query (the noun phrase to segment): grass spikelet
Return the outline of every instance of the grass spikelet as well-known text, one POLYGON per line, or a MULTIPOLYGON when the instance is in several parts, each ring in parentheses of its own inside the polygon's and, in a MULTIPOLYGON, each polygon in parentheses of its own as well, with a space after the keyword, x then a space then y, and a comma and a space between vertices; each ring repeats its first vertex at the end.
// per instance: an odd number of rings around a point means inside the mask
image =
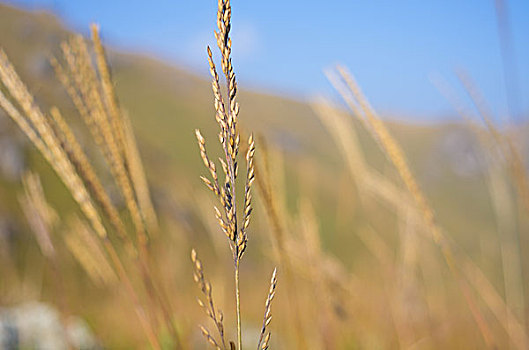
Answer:
POLYGON ((100 206, 103 211, 107 216, 115 231, 122 240, 130 244, 124 225, 117 210, 104 189, 91 164, 81 146, 78 142, 75 136, 58 109, 54 107, 50 110, 51 120, 51 124, 54 129, 55 133, 67 155, 86 185, 95 200, 100 206))
POLYGON ((250 135, 248 142, 248 148, 246 156, 247 168, 247 176, 245 188, 243 225, 242 225, 238 244, 240 247, 239 249, 241 257, 245 250, 247 242, 247 233, 246 231, 249 226, 252 209, 251 200, 252 200, 251 189, 255 178, 254 159, 255 149, 255 145, 253 135, 250 135))
POLYGON ((259 350, 264 350, 268 349, 270 337, 271 337, 271 333, 266 329, 270 323, 272 318, 271 309, 271 304, 273 299, 275 295, 275 291, 277 283, 277 268, 275 268, 272 274, 269 292, 265 304, 265 310, 262 328, 257 348, 259 350))
POLYGON ((111 79, 110 71, 107 62, 104 49, 100 37, 99 26, 92 23, 91 28, 92 39, 94 46, 94 50, 96 54, 96 62, 101 81, 101 86, 108 115, 113 132, 114 130, 115 141, 119 152, 125 158, 126 147, 124 125, 113 86, 111 79))
POLYGON ((0 105, 11 119, 15 122, 22 132, 27 136, 30 141, 37 149, 43 156, 47 160, 51 160, 52 156, 50 152, 45 144, 31 124, 25 118, 13 104, 9 100, 7 96, 0 90, 0 105))
POLYGON ((130 121, 127 114, 121 111, 112 82, 110 69, 105 55, 105 51, 100 38, 99 29, 94 23, 91 27, 92 39, 96 56, 96 61, 98 70, 100 77, 100 84, 103 94, 106 108, 112 131, 115 137, 115 142, 123 162, 128 169, 140 209, 141 213, 149 228, 153 229, 157 229, 157 220, 150 196, 149 190, 145 178, 145 174, 130 121))
POLYGON ((200 326, 202 333, 212 345, 219 349, 227 350, 225 340, 223 320, 223 316, 222 311, 215 308, 212 293, 212 288, 210 282, 205 279, 202 263, 201 263, 194 248, 191 252, 191 257, 194 268, 194 279, 201 291, 205 299, 205 304, 201 299, 197 299, 199 305, 205 312, 208 317, 212 319, 219 334, 221 347, 218 344, 214 338, 204 326, 200 326))
POLYGON ((210 344, 216 348, 214 349, 221 350, 223 349, 218 345, 218 344, 215 339, 214 339, 206 328, 202 326, 199 326, 201 331, 203 335, 210 344))
POLYGON ((136 230, 136 237, 140 247, 146 246, 148 240, 143 218, 136 197, 132 182, 127 170, 123 142, 124 135, 122 118, 116 116, 118 109, 114 93, 109 91, 111 84, 103 80, 109 77, 109 71, 105 59, 101 57, 103 53, 97 30, 93 28, 93 40, 99 42, 99 46, 95 44, 97 63, 97 69, 93 66, 86 43, 81 36, 74 36, 61 45, 66 66, 62 68, 57 59, 52 59, 52 63, 66 89, 91 133, 96 144, 104 156, 114 180, 124 200, 136 230), (98 71, 102 80, 98 81, 98 71))
POLYGON ((25 125, 22 129, 39 150, 61 179, 69 190, 83 212, 90 221, 96 232, 100 237, 106 237, 107 233, 90 197, 84 185, 60 145, 44 115, 36 105, 31 95, 16 73, 13 67, 8 60, 4 52, 0 50, 0 78, 12 96, 19 104, 27 117, 26 121, 21 123, 22 115, 11 103, 6 103, 7 99, 0 99, 6 111, 11 118, 20 125, 25 125))

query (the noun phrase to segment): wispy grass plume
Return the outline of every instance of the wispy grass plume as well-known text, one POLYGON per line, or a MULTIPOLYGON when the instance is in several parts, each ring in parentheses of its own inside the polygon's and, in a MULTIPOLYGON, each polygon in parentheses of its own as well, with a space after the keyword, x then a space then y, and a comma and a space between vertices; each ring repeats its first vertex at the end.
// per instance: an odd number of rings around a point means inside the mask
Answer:
MULTIPOLYGON (((222 97, 219 75, 213 57, 211 49, 207 48, 209 66, 212 79, 212 87, 216 114, 215 118, 220 128, 218 137, 222 147, 224 158, 219 159, 224 175, 224 182, 219 181, 216 164, 209 158, 206 148, 206 141, 198 129, 195 132, 199 147, 201 157, 210 174, 210 178, 201 177, 206 186, 216 195, 221 205, 221 209, 214 207, 216 217, 221 228, 227 237, 234 262, 237 329, 237 349, 242 350, 242 336, 239 269, 241 260, 247 247, 248 237, 248 231, 252 210, 251 200, 252 198, 251 191, 254 180, 254 164, 255 144, 253 134, 249 136, 246 157, 247 168, 244 195, 244 206, 242 212, 242 221, 238 220, 236 188, 238 169, 238 157, 240 142, 240 137, 238 126, 239 105, 237 101, 237 82, 231 59, 231 40, 230 36, 231 24, 231 5, 229 0, 219 0, 217 14, 217 30, 215 34, 218 48, 221 54, 221 68, 226 81, 226 97, 222 97)), ((209 332, 203 329, 203 333, 210 343, 217 347, 221 344, 215 343, 209 332)), ((199 287, 202 280, 198 279, 199 287)), ((196 257, 196 252, 191 255, 196 257)))

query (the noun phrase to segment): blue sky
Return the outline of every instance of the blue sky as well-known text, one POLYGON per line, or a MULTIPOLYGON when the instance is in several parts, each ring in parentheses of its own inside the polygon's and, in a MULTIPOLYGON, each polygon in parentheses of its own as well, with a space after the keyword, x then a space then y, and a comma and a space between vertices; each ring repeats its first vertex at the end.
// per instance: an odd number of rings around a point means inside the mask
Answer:
MULTIPOLYGON (((455 68, 463 68, 473 76, 495 113, 506 114, 507 106, 494 0, 384 1, 380 0, 358 1, 269 0, 265 1, 232 0, 233 14, 233 47, 235 68, 242 86, 302 98, 319 94, 336 96, 321 70, 336 63, 346 64, 354 74, 377 110, 402 118, 433 119, 454 114, 451 107, 431 83, 429 77, 433 73, 439 73, 451 83, 457 83, 453 73, 455 68)), ((178 65, 183 65, 205 75, 207 71, 205 46, 213 43, 213 31, 215 23, 216 0, 123 1, 11 0, 7 2, 33 9, 48 9, 59 15, 70 28, 85 32, 91 22, 100 23, 105 42, 122 49, 147 52, 178 65)), ((529 113, 529 0, 513 0, 508 2, 509 14, 517 72, 519 97, 516 113, 520 115, 529 113)))

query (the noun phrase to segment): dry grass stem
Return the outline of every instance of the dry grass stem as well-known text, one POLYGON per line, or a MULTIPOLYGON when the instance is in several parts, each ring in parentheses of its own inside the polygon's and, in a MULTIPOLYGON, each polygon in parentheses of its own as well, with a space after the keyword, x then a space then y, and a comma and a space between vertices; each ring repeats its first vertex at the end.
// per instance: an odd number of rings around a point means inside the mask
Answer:
MULTIPOLYGON (((98 62, 102 81, 98 81, 98 75, 92 64, 88 49, 82 37, 77 36, 62 44, 65 66, 53 57, 50 61, 92 135, 95 142, 107 161, 118 188, 124 197, 137 233, 137 245, 129 239, 119 213, 110 199, 91 164, 70 128, 57 109, 53 108, 48 116, 41 112, 4 53, 0 50, 0 78, 10 96, 0 92, 0 104, 40 152, 66 186, 90 224, 91 231, 97 234, 111 265, 133 305, 149 341, 154 348, 160 348, 158 337, 153 327, 154 319, 148 320, 145 309, 114 245, 109 239, 102 215, 106 217, 119 237, 126 243, 126 250, 135 257, 134 249, 139 248, 141 260, 137 262, 143 277, 142 283, 151 301, 163 316, 167 327, 171 333, 175 346, 179 347, 179 340, 171 318, 170 306, 152 279, 154 275, 147 262, 146 249, 147 239, 145 222, 156 222, 145 179, 138 173, 143 171, 130 125, 117 115, 119 111, 110 80, 108 68, 102 58, 102 47, 96 30, 94 30, 99 58, 98 62), (101 207, 101 214, 95 205, 101 207), (126 141, 122 140, 119 135, 123 135, 126 141), (18 104, 13 104, 9 98, 18 104), (125 137, 125 127, 128 133, 125 137)), ((90 260, 90 256, 98 256, 94 247, 92 254, 78 248, 88 241, 70 236, 67 243, 84 266, 93 266, 86 271, 93 276, 98 273, 100 280, 110 280, 108 269, 94 267, 101 256, 90 260)))
MULTIPOLYGON (((437 78, 434 83, 440 91, 451 103, 470 128, 476 135, 481 147, 485 152, 487 182, 497 222, 501 253, 506 301, 505 305, 500 297, 492 298, 491 295, 497 296, 495 289, 488 281, 484 283, 485 277, 480 271, 473 272, 481 277, 481 279, 475 278, 467 272, 469 278, 480 291, 483 298, 487 299, 486 303, 494 314, 498 314, 498 304, 504 304, 506 315, 512 315, 512 310, 524 310, 523 289, 520 252, 518 247, 519 239, 515 225, 514 209, 508 184, 502 170, 505 159, 511 164, 516 161, 509 158, 509 148, 513 148, 515 157, 516 151, 508 138, 501 133, 493 124, 487 107, 476 87, 465 73, 459 72, 459 78, 464 84, 472 98, 487 127, 485 130, 473 120, 472 114, 444 80, 437 78), (503 156, 497 152, 499 148, 503 156), (478 281, 482 281, 477 286, 478 281), (494 304, 490 300, 495 300, 494 304)), ((520 337, 520 324, 512 317, 507 317, 504 324, 509 337, 514 340, 513 344, 523 344, 524 337, 520 337)), ((525 321, 525 316, 523 312, 517 312, 517 318, 521 320, 522 328, 525 321)), ((517 166, 511 166, 512 171, 517 166)))
MULTIPOLYGON (((96 232, 100 237, 107 237, 107 232, 103 225, 91 199, 83 183, 65 153, 56 137, 45 116, 35 104, 31 95, 16 73, 3 51, 0 51, 0 78, 14 99, 19 103, 27 118, 24 123, 20 123, 21 113, 9 103, 3 104, 3 106, 11 118, 20 125, 25 125, 22 129, 36 146, 64 183, 71 193, 83 212, 90 221, 96 232)), ((0 102, 6 102, 7 100, 0 99, 0 102)))
POLYGON ((361 91, 358 85, 352 76, 345 67, 339 66, 337 69, 340 75, 361 108, 367 121, 377 136, 384 151, 396 169, 411 195, 419 211, 422 213, 423 219, 429 230, 435 243, 439 246, 446 262, 451 272, 458 284, 465 298, 473 316, 487 345, 492 348, 496 342, 493 338, 492 332, 484 317, 472 298, 469 293, 468 286, 460 273, 455 260, 454 252, 440 229, 435 222, 433 210, 429 206, 408 165, 404 153, 398 144, 389 132, 384 124, 376 114, 361 91))
MULTIPOLYGON (((217 0, 214 34, 215 44, 204 51, 210 76, 210 100, 207 106, 193 104, 204 97, 201 80, 176 69, 177 80, 168 76, 172 69, 148 58, 129 56, 106 47, 98 25, 92 24, 87 36, 69 33, 55 24, 45 26, 36 37, 63 38, 47 57, 60 84, 49 82, 49 67, 41 65, 42 45, 26 50, 27 43, 8 40, 10 58, 0 47, 0 109, 24 136, 11 134, 10 124, 0 131, 0 181, 4 198, 0 208, 0 306, 38 297, 54 305, 69 339, 72 311, 89 320, 100 346, 160 349, 209 348, 217 350, 242 350, 251 345, 263 350, 275 347, 310 350, 348 348, 497 348, 529 349, 523 246, 529 222, 529 177, 523 153, 525 125, 499 124, 475 83, 464 71, 455 72, 468 96, 461 95, 437 74, 429 77, 463 119, 460 124, 441 119, 438 126, 386 121, 374 108, 347 67, 338 65, 323 72, 343 100, 335 103, 321 96, 308 103, 292 101, 285 97, 240 92, 233 62, 231 0, 217 0), (164 146, 187 128, 187 121, 171 120, 183 128, 171 137, 152 113, 187 111, 195 116, 198 127, 209 105, 212 124, 194 130, 201 162, 203 191, 188 177, 195 169, 184 146, 168 151, 164 146), (20 77, 30 75, 42 90, 34 94, 20 77), (217 276, 207 275, 203 261, 220 263, 217 276), (267 283, 264 307, 254 286, 267 283), (19 175, 29 167, 43 168, 45 180, 30 172, 19 175), (255 116, 241 121, 240 102, 255 116), (178 257, 190 252, 192 267, 178 262, 178 257), (180 283, 191 267, 195 284, 180 283), (133 99, 134 109, 127 110, 120 98, 133 99), (277 297, 278 268, 285 283, 277 297), (184 92, 185 101, 170 98, 170 92, 184 92), (195 297, 200 308, 185 301, 195 297), (149 186, 151 177, 157 180, 155 190, 149 186), (182 163, 181 169, 173 169, 175 159, 182 163), (51 100, 61 96, 72 102, 51 100), (146 164, 141 155, 152 156, 146 164)), ((33 43, 33 28, 28 33, 14 33, 33 43)))
MULTIPOLYGON (((98 81, 96 69, 92 64, 86 43, 82 37, 77 36, 62 44, 62 50, 66 63, 66 67, 62 67, 56 58, 51 60, 62 82, 77 108, 85 123, 90 131, 95 142, 108 164, 116 184, 125 201, 136 230, 136 236, 139 246, 143 250, 148 241, 143 218, 137 203, 131 179, 127 172, 124 148, 120 143, 123 132, 122 122, 116 129, 116 116, 112 117, 111 113, 116 113, 115 93, 108 91, 109 85, 103 81, 98 81), (112 96, 106 96, 107 92, 112 96)), ((102 78, 109 74, 107 69, 100 66, 106 62, 100 58, 102 46, 94 45, 100 52, 96 54, 99 72, 102 78), (106 75, 100 69, 107 71, 106 75)), ((96 27, 92 27, 94 42, 99 39, 96 27)))
POLYGON ((289 249, 289 241, 286 232, 288 224, 285 215, 287 211, 284 205, 284 200, 285 192, 283 184, 278 178, 283 175, 282 163, 278 158, 280 157, 275 157, 273 164, 269 164, 270 156, 265 139, 261 136, 260 141, 261 150, 259 166, 255 164, 255 171, 257 188, 268 218, 269 223, 272 227, 271 234, 272 242, 277 251, 278 258, 278 262, 282 267, 286 282, 286 286, 293 329, 292 332, 296 334, 297 347, 306 348, 306 343, 301 312, 302 314, 300 303, 297 297, 297 286, 294 276, 294 267, 292 253, 289 249), (272 181, 271 173, 277 181, 272 181), (269 166, 275 166, 272 172, 269 166))
POLYGON ((202 326, 200 327, 203 335, 207 338, 208 341, 218 349, 227 350, 224 332, 223 318, 223 314, 221 310, 215 308, 212 293, 212 288, 210 282, 205 279, 202 263, 199 259, 195 250, 193 249, 191 253, 191 257, 194 268, 194 279, 201 291, 205 299, 205 304, 201 299, 197 299, 198 304, 205 312, 208 317, 212 319, 219 334, 221 347, 207 329, 202 326))
MULTIPOLYGON (((407 211, 413 221, 423 225, 424 221, 421 215, 418 215, 417 210, 408 210, 414 207, 410 202, 406 200, 407 195, 399 188, 394 184, 374 170, 361 163, 361 158, 355 150, 359 146, 354 143, 355 138, 352 126, 344 121, 345 117, 341 116, 333 109, 329 108, 327 102, 320 100, 321 101, 313 106, 322 120, 336 140, 342 145, 341 149, 344 157, 348 162, 351 175, 353 179, 357 179, 358 185, 360 189, 366 190, 384 202, 388 203, 399 212, 407 211), (364 167, 368 171, 361 171, 364 167)), ((468 291, 468 287, 463 287, 467 296, 467 302, 470 301, 469 307, 472 307, 476 319, 483 328, 483 332, 488 333, 487 327, 484 323, 483 318, 479 316, 479 312, 468 291)), ((482 288, 486 294, 497 294, 493 286, 489 283, 478 286, 475 285, 476 279, 470 279, 469 282, 476 288, 482 288)), ((458 255, 459 259, 468 259, 461 250, 458 255)), ((371 240, 370 236, 362 235, 363 239, 367 242, 371 240)), ((500 300, 496 302, 503 303, 503 307, 508 309, 506 305, 500 300)), ((429 232, 429 226, 421 227, 429 232)), ((379 249, 373 249, 375 253, 379 249)), ((481 272, 478 273, 485 278, 481 272)), ((490 303, 486 304, 490 308, 490 303)), ((452 245, 454 243, 445 243, 452 245)))
POLYGON ((125 242, 129 244, 130 249, 132 249, 125 227, 118 212, 96 174, 89 160, 75 136, 57 108, 52 108, 49 113, 52 117, 51 124, 54 129, 55 133, 67 155, 86 185, 95 200, 107 216, 114 229, 120 238, 125 242))
POLYGON ((117 282, 118 278, 99 241, 95 237, 88 226, 78 217, 74 217, 70 222, 65 233, 65 240, 66 244, 74 256, 96 285, 102 286, 105 285, 113 285, 117 282))
POLYGON ((469 75, 462 71, 458 71, 458 76, 467 91, 489 131, 492 137, 496 142, 509 165, 512 178, 516 185, 517 192, 520 199, 529 214, 529 187, 528 176, 521 156, 517 148, 509 137, 497 129, 492 120, 492 116, 485 102, 485 100, 469 75))
POLYGON ((123 124, 125 135, 125 155, 132 182, 134 186, 140 209, 145 219, 145 221, 151 235, 156 234, 158 227, 158 219, 151 199, 151 195, 148 184, 142 160, 141 159, 131 121, 127 113, 123 113, 123 124))
MULTIPOLYGON (((231 60, 231 40, 230 36, 231 24, 231 5, 229 0, 219 0, 217 12, 217 29, 215 33, 216 42, 221 55, 221 67, 226 83, 226 97, 222 96, 219 77, 211 49, 207 48, 209 66, 212 79, 212 87, 214 98, 215 118, 220 128, 218 136, 224 154, 223 158, 219 159, 225 178, 224 183, 219 182, 216 164, 209 158, 206 148, 206 142, 199 130, 195 130, 201 157, 210 174, 210 178, 201 177, 206 186, 218 197, 222 209, 214 207, 215 215, 222 230, 227 237, 233 258, 234 264, 237 329, 237 349, 242 350, 242 337, 239 266, 247 246, 248 232, 252 209, 251 201, 252 197, 251 190, 254 179, 254 163, 255 145, 253 135, 249 137, 246 158, 247 167, 246 172, 246 181, 244 193, 244 205, 242 215, 242 222, 238 221, 236 193, 236 181, 238 173, 238 157, 240 142, 240 136, 238 128, 238 122, 239 106, 237 102, 237 83, 231 60)), ((209 342, 218 348, 219 344, 213 342, 210 334, 203 332, 209 342)), ((225 348, 224 340, 221 345, 225 348)))
POLYGON ((51 230, 57 219, 57 215, 54 211, 48 204, 45 198, 40 180, 36 174, 29 173, 23 178, 24 191, 24 195, 19 197, 19 201, 28 222, 37 239, 37 242, 44 256, 55 263, 56 254, 56 250, 52 241, 51 234, 51 230))
POLYGON ((262 328, 261 327, 261 332, 257 348, 259 350, 264 350, 268 349, 270 337, 271 337, 271 333, 266 329, 270 323, 272 318, 271 309, 271 304, 273 299, 275 295, 275 291, 277 283, 277 268, 275 268, 272 274, 269 292, 265 304, 265 310, 262 328))

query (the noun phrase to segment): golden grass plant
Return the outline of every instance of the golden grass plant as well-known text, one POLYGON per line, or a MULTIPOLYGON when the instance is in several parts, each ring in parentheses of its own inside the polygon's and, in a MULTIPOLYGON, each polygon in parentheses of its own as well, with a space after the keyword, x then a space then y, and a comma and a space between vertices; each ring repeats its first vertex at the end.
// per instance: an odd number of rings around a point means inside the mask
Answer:
POLYGON ((268 219, 267 226, 273 228, 270 238, 275 249, 275 258, 281 266, 285 279, 284 289, 286 289, 287 299, 288 321, 286 325, 288 332, 294 336, 291 347, 309 349, 333 348, 338 343, 340 325, 355 310, 351 305, 358 301, 356 293, 362 288, 357 285, 354 277, 350 275, 346 267, 337 259, 323 250, 320 240, 317 216, 307 198, 300 198, 297 215, 290 214, 286 202, 286 191, 284 185, 284 168, 281 153, 266 146, 264 139, 260 140, 260 160, 256 166, 256 181, 263 209, 268 219))
POLYGON ((350 169, 354 179, 363 179, 359 188, 371 189, 376 196, 394 204, 397 211, 401 212, 401 208, 413 208, 420 215, 412 215, 421 222, 439 247, 451 272, 460 288, 486 344, 490 347, 494 347, 497 341, 489 323, 471 295, 468 283, 473 286, 480 295, 489 309, 497 318, 502 326, 514 329, 514 331, 507 330, 511 339, 516 346, 523 348, 527 342, 527 336, 520 323, 506 304, 498 294, 482 272, 444 233, 435 221, 433 212, 426 200, 407 164, 406 158, 400 147, 371 107, 348 71, 343 67, 338 67, 337 74, 331 74, 330 79, 342 96, 353 113, 376 140, 388 159, 395 167, 410 195, 412 202, 406 201, 407 195, 388 181, 377 181, 381 184, 373 187, 366 185, 378 176, 368 171, 369 176, 364 176, 365 170, 354 142, 355 137, 350 131, 348 136, 346 130, 352 129, 342 124, 336 116, 332 117, 332 113, 325 103, 315 103, 315 108, 323 122, 334 136, 336 141, 340 144, 350 169), (507 310, 506 314, 500 310, 507 310), (394 201, 399 198, 399 202, 394 201))
MULTIPOLYGON (((201 315, 185 302, 196 292, 179 278, 189 272, 178 258, 190 249, 194 279, 199 289, 198 305, 205 312, 207 324, 198 327, 208 346, 223 350, 242 349, 253 330, 257 349, 264 350, 276 344, 282 348, 307 349, 368 348, 467 348, 476 343, 489 348, 528 348, 522 256, 518 231, 529 204, 529 188, 522 154, 506 130, 496 125, 478 90, 467 76, 459 74, 478 112, 469 111, 449 90, 447 94, 475 136, 486 159, 485 180, 498 235, 499 278, 476 263, 453 239, 435 213, 393 131, 374 111, 351 74, 343 67, 325 72, 356 119, 323 98, 317 98, 310 106, 336 146, 338 165, 328 166, 301 151, 292 155, 275 144, 267 129, 257 136, 244 137, 239 124, 238 86, 232 62, 230 0, 219 0, 215 36, 221 59, 216 65, 211 48, 207 49, 220 147, 214 151, 199 130, 195 131, 201 157, 209 175, 200 178, 215 195, 166 184, 154 207, 130 118, 119 102, 97 26, 91 26, 91 42, 74 35, 60 45, 60 56, 49 59, 78 116, 62 113, 59 109, 41 110, 4 52, 0 50, 0 105, 60 178, 79 208, 68 217, 55 213, 45 196, 51 197, 36 175, 26 175, 19 201, 42 255, 51 267, 56 288, 52 290, 63 315, 69 314, 68 305, 61 305, 61 279, 67 282, 60 249, 66 247, 97 290, 123 293, 127 304, 117 306, 133 310, 151 349, 194 347, 193 326, 201 315), (245 268, 251 269, 254 279, 267 273, 258 259, 270 259, 277 268, 272 271, 262 314, 262 298, 241 298, 245 293, 245 268), (222 264, 222 276, 209 281, 204 268, 208 244, 219 260, 226 256, 224 234, 230 247, 234 281, 224 281, 231 264, 222 264), (250 218, 253 232, 261 232, 271 244, 255 255, 253 249, 247 252, 250 218), (383 156, 383 170, 372 163, 362 133, 372 138, 383 156), (273 321, 278 332, 271 341, 272 302, 282 310, 282 317, 273 321), (218 306, 231 302, 233 289, 234 313, 224 314, 218 306), (79 136, 75 116, 90 136, 89 143, 79 136), (275 301, 278 269, 282 276, 282 292, 275 301), (243 180, 239 177, 240 153, 244 153, 243 180), (202 246, 197 240, 204 230, 210 233, 202 246), (476 123, 474 114, 480 114, 483 124, 476 123), (159 251, 153 246, 157 241, 165 246, 159 251), (157 233, 170 231, 174 237, 157 233), (254 183, 258 193, 252 199, 254 183)), ((0 241, 1 262, 16 265, 5 252, 0 241)), ((111 322, 131 322, 120 317, 111 305, 111 322)), ((197 342, 204 342, 197 329, 197 342)))
MULTIPOLYGON (((255 145, 253 134, 249 136, 246 157, 246 177, 242 215, 242 220, 238 220, 236 188, 238 171, 238 157, 240 142, 240 137, 238 126, 239 105, 237 101, 237 85, 235 73, 233 69, 231 57, 232 44, 230 36, 231 24, 231 5, 229 0, 219 0, 217 14, 217 30, 215 36, 218 48, 221 54, 221 68, 226 80, 226 99, 222 95, 220 81, 214 61, 211 49, 207 48, 209 66, 212 79, 212 86, 216 114, 215 118, 220 127, 219 140, 222 147, 224 158, 218 158, 224 174, 224 182, 219 182, 216 165, 208 156, 204 137, 197 128, 196 133, 201 157, 210 174, 210 178, 200 177, 206 185, 217 197, 221 205, 221 209, 214 207, 216 217, 221 228, 227 237, 234 264, 237 331, 237 344, 236 349, 242 350, 242 335, 239 270, 241 260, 246 250, 248 239, 248 230, 252 210, 251 199, 252 201, 251 189, 255 178, 254 173, 254 163, 255 145)), ((221 311, 215 309, 211 292, 211 285, 205 279, 201 262, 198 258, 196 253, 193 249, 191 255, 195 270, 194 278, 205 297, 206 302, 198 301, 200 305, 214 322, 219 334, 220 340, 216 340, 207 329, 201 326, 202 333, 215 348, 224 350, 228 349, 224 334, 223 315, 221 311)), ((276 281, 276 269, 274 271, 268 296, 265 305, 265 312, 263 324, 258 344, 258 349, 267 349, 270 337, 267 328, 271 320, 271 302, 275 293, 276 281)), ((230 347, 235 349, 235 343, 230 342, 230 347)))
MULTIPOLYGON (((79 219, 75 220, 71 232, 66 235, 65 242, 92 278, 113 286, 117 285, 109 282, 117 276, 120 289, 124 290, 134 308, 151 346, 157 349, 161 347, 160 339, 162 332, 170 332, 173 345, 177 348, 181 346, 174 324, 172 308, 168 301, 149 257, 149 233, 157 230, 157 221, 130 122, 118 104, 97 26, 92 26, 92 42, 96 58, 94 64, 85 40, 80 36, 74 36, 61 44, 63 60, 52 57, 50 61, 90 133, 97 148, 103 154, 115 183, 126 205, 135 235, 133 240, 123 214, 118 209, 111 199, 91 161, 68 124, 56 107, 52 108, 49 113, 42 112, 3 51, 0 51, 0 79, 7 94, 0 90, 0 105, 35 146, 62 181, 77 203, 89 226, 79 219), (138 280, 129 264, 134 263, 141 276, 138 280)), ((38 240, 46 256, 50 256, 52 250, 39 229, 38 240)), ((28 176, 26 193, 35 193, 36 183, 28 176)), ((22 200, 27 212, 30 208, 29 203, 37 202, 22 200)), ((36 228, 36 222, 31 225, 36 228)))
MULTIPOLYGON (((505 294, 506 309, 503 315, 510 315, 501 321, 506 326, 510 339, 521 338, 522 327, 526 324, 524 311, 525 307, 520 239, 517 232, 516 223, 515 206, 506 174, 510 175, 515 184, 516 192, 522 205, 526 205, 525 194, 527 177, 518 151, 510 138, 497 128, 492 121, 491 115, 482 96, 468 74, 463 71, 458 71, 458 77, 463 84, 483 121, 485 126, 480 125, 476 120, 475 113, 467 107, 445 80, 438 76, 432 76, 432 82, 451 104, 475 135, 483 152, 486 165, 486 177, 492 204, 494 209, 500 246, 505 294)), ((488 298, 496 311, 495 315, 500 315, 501 305, 501 297, 495 293, 488 291, 488 298)), ((481 284, 485 283, 483 276, 473 276, 474 279, 479 279, 481 284)))

